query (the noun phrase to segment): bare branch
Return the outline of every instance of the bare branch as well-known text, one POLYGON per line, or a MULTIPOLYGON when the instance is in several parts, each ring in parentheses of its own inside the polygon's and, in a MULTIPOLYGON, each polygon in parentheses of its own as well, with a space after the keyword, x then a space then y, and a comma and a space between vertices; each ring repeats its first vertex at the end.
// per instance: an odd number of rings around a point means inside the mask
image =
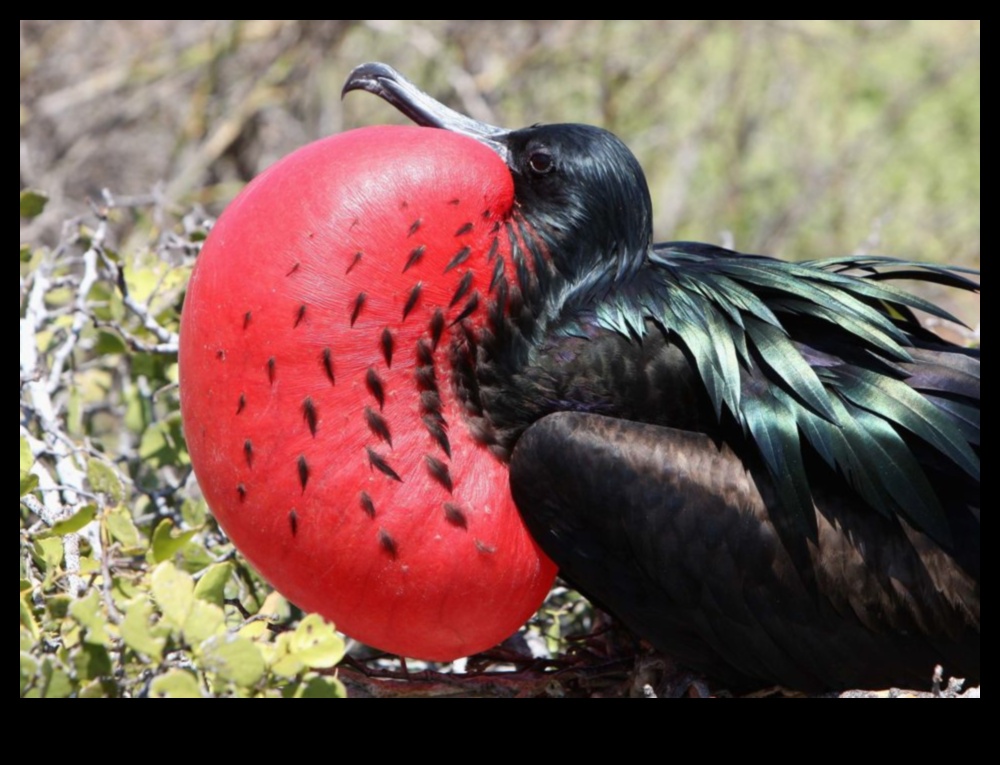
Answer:
POLYGON ((87 297, 98 277, 97 268, 97 254, 102 246, 107 233, 107 219, 102 215, 92 240, 92 244, 83 255, 84 271, 76 289, 74 304, 75 313, 72 326, 65 340, 53 355, 47 386, 50 393, 55 391, 58 386, 66 361, 72 353, 87 322, 88 314, 87 297))

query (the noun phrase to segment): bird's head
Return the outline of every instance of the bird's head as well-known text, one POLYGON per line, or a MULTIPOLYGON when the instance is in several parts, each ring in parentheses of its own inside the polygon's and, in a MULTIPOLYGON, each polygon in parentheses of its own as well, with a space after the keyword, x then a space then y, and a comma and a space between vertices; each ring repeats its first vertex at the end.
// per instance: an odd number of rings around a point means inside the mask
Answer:
POLYGON ((638 160, 621 140, 607 130, 584 124, 537 125, 517 130, 507 130, 474 120, 439 103, 384 63, 359 65, 348 77, 343 91, 365 90, 388 101, 418 125, 445 129, 474 139, 491 148, 504 160, 514 180, 515 216, 526 222, 533 236, 539 237, 547 262, 566 282, 598 283, 624 279, 641 264, 652 242, 652 213, 647 181, 638 160))
POLYGON ((482 361, 523 356, 546 322, 576 300, 608 289, 642 263, 650 242, 650 202, 642 172, 628 149, 607 131, 579 125, 539 126, 509 131, 475 121, 442 106, 383 64, 356 68, 345 88, 368 90, 391 102, 419 125, 355 130, 316 142, 281 160, 255 179, 227 208, 204 245, 185 299, 179 358, 184 429, 198 480, 219 523, 256 568, 298 606, 325 614, 350 635, 383 649, 438 661, 472 653, 498 643, 535 611, 556 571, 527 532, 510 495, 507 465, 509 427, 490 416, 482 361))

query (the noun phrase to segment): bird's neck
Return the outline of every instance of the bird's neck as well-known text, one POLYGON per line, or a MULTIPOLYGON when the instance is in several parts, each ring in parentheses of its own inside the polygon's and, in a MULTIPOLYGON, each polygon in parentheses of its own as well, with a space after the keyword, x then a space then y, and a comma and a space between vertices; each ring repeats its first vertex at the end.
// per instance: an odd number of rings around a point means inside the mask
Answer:
POLYGON ((483 312, 452 333, 449 360, 454 388, 464 407, 468 423, 479 441, 504 461, 524 428, 548 413, 568 409, 615 412, 622 408, 621 395, 627 396, 628 385, 621 385, 618 392, 598 390, 596 379, 568 398, 559 390, 566 375, 580 377, 581 356, 601 341, 612 355, 624 350, 610 345, 631 340, 621 337, 597 339, 596 312, 617 290, 630 283, 645 262, 645 252, 638 250, 623 255, 612 250, 602 259, 592 247, 559 253, 564 263, 589 264, 586 268, 564 268, 552 254, 549 237, 515 215, 504 227, 498 262, 483 312))

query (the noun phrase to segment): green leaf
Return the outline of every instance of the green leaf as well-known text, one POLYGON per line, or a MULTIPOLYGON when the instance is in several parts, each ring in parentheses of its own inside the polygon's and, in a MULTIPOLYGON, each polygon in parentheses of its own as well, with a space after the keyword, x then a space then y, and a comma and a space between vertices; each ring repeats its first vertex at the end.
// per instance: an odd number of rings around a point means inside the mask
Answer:
POLYGON ((47 195, 42 192, 29 189, 20 191, 20 217, 33 218, 40 214, 44 209, 49 199, 47 195))
POLYGON ((95 354, 102 356, 108 355, 126 353, 127 347, 122 339, 116 334, 105 331, 99 332, 93 349, 95 354))
POLYGON ((74 690, 73 682, 65 669, 50 659, 43 660, 41 675, 42 679, 41 696, 45 698, 65 698, 70 696, 74 690))
POLYGON ((112 667, 110 657, 104 647, 85 643, 72 659, 79 679, 86 681, 108 676, 112 673, 112 667))
POLYGON ((69 614, 70 605, 76 600, 67 594, 55 594, 47 597, 45 601, 45 609, 48 617, 54 620, 61 620, 66 618, 69 614))
POLYGON ((178 562, 188 573, 196 574, 203 571, 213 564, 219 558, 219 554, 214 554, 209 552, 196 536, 194 539, 190 540, 183 550, 178 562))
POLYGON ((151 590, 153 597, 159 606, 165 619, 178 631, 182 629, 189 615, 193 601, 194 582, 192 577, 188 574, 179 570, 171 562, 163 562, 153 570, 151 579, 152 585, 151 590))
POLYGON ((35 459, 27 439, 23 437, 20 437, 20 470, 23 472, 29 472, 33 465, 34 465, 35 459))
POLYGON ((336 665, 344 657, 345 645, 343 638, 335 631, 334 627, 317 614, 311 614, 305 617, 293 633, 289 648, 291 653, 303 664, 314 669, 327 669, 336 665))
POLYGON ((276 591, 272 591, 265 598, 258 609, 258 614, 267 618, 275 623, 282 623, 291 620, 293 606, 281 594, 276 591))
POLYGON ((185 449, 179 416, 169 418, 151 425, 143 433, 140 444, 139 451, 139 456, 153 468, 158 468, 168 465, 185 465, 189 463, 190 459, 185 449))
POLYGON ((206 502, 202 499, 194 499, 188 498, 183 503, 181 507, 181 516, 186 525, 190 527, 201 527, 206 522, 208 513, 208 507, 206 502))
POLYGON ((125 406, 123 423, 125 428, 133 432, 145 432, 149 425, 152 415, 152 404, 150 398, 140 393, 138 386, 126 383, 121 391, 125 406))
POLYGON ((68 398, 66 402, 66 412, 64 420, 66 424, 69 434, 79 438, 83 438, 90 434, 86 433, 83 421, 83 414, 89 404, 85 399, 85 395, 82 390, 81 386, 73 386, 69 391, 68 398))
POLYGON ((54 537, 49 538, 42 538, 36 539, 33 549, 34 556, 36 563, 42 567, 48 573, 53 571, 58 568, 62 561, 63 555, 63 545, 61 539, 54 537))
POLYGON ((193 599, 190 612, 184 624, 183 633, 189 643, 195 644, 225 631, 225 614, 221 608, 203 600, 193 599))
POLYGON ((294 695, 295 698, 347 698, 346 689, 338 679, 316 675, 298 685, 294 695))
POLYGON ((84 577, 93 575, 95 576, 101 573, 103 569, 102 563, 91 555, 85 554, 80 557, 79 562, 79 574, 84 577))
POLYGON ((202 644, 200 651, 201 666, 208 671, 215 672, 221 677, 231 681, 242 687, 251 687, 259 681, 265 670, 265 663, 260 651, 254 643, 237 635, 228 634, 210 638, 202 644))
POLYGON ((175 537, 173 533, 174 525, 170 519, 165 519, 155 528, 152 539, 152 553, 154 562, 162 562, 171 558, 177 553, 182 550, 197 532, 197 530, 191 530, 179 533, 175 537))
POLYGON ((153 622, 154 611, 150 602, 144 598, 138 598, 127 607, 124 618, 119 628, 121 636, 128 647, 153 661, 159 661, 166 641, 159 633, 161 630, 156 629, 153 622))
POLYGON ((112 643, 107 631, 107 622, 102 607, 100 595, 96 589, 92 589, 87 596, 72 602, 69 609, 71 615, 86 631, 85 639, 88 643, 106 646, 112 643))
POLYGON ((126 552, 135 551, 143 547, 143 541, 132 519, 131 513, 127 507, 120 505, 106 515, 107 528, 112 537, 122 544, 126 552))
POLYGON ((157 698, 201 698, 202 695, 196 677, 190 673, 182 670, 172 670, 151 682, 150 695, 157 698))
POLYGON ((117 687, 111 679, 105 677, 96 679, 91 681, 81 688, 77 697, 80 698, 118 698, 117 687))
POLYGON ((20 656, 19 678, 20 676, 20 694, 23 698, 26 689, 34 682, 38 674, 39 668, 38 662, 34 657, 27 653, 21 651, 20 656))
POLYGON ((199 579, 194 591, 195 597, 206 602, 222 607, 225 599, 225 588, 232 575, 233 565, 229 562, 210 566, 199 579))
POLYGON ((239 628, 238 634, 249 639, 257 641, 265 641, 270 633, 267 621, 259 620, 249 621, 239 628))
POLYGON ((295 654, 291 653, 291 644, 292 634, 287 632, 279 634, 272 648, 269 652, 269 658, 272 673, 287 678, 296 678, 305 668, 303 664, 295 654))
POLYGON ((30 246, 26 244, 20 244, 20 263, 27 263, 31 261, 32 256, 32 252, 30 246))
POLYGON ((20 497, 24 497, 37 489, 39 484, 39 480, 37 475, 23 471, 20 471, 20 497))
POLYGON ((86 505, 67 519, 60 521, 53 525, 50 533, 56 536, 63 536, 79 531, 93 521, 97 514, 97 507, 94 505, 86 505))
POLYGON ((19 598, 20 606, 20 625, 29 631, 34 641, 38 640, 40 636, 40 630, 29 605, 26 601, 24 597, 19 598))
POLYGON ((123 501, 124 493, 120 479, 112 467, 99 459, 89 459, 87 466, 87 477, 93 491, 106 494, 111 500, 114 505, 123 501))
POLYGON ((20 450, 19 454, 20 472, 20 496, 22 497, 35 490, 38 486, 39 481, 38 476, 31 473, 31 469, 34 465, 35 459, 30 447, 28 440, 24 437, 20 437, 20 450))

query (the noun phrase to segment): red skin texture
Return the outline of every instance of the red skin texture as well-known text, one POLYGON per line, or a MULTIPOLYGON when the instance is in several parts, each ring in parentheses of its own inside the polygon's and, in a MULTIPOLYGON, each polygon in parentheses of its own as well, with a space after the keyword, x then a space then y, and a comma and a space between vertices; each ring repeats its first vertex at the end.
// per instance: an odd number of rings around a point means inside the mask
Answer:
POLYGON ((320 612, 348 634, 382 650, 428 660, 449 660, 488 648, 506 638, 536 611, 551 586, 556 569, 529 537, 509 493, 507 467, 472 438, 452 389, 447 349, 456 328, 445 328, 434 362, 452 458, 426 428, 415 376, 418 340, 429 341, 432 315, 440 307, 450 326, 468 297, 448 306, 465 272, 474 274, 469 294, 480 292, 480 308, 467 319, 474 328, 483 324, 492 265, 486 255, 513 203, 513 182, 503 161, 477 142, 440 129, 381 127, 352 131, 313 143, 284 158, 254 180, 220 217, 201 253, 187 293, 181 325, 180 384, 185 433, 198 481, 219 523, 252 565, 285 596, 307 611, 320 612), (448 466, 453 491, 431 475, 428 457, 448 466), (385 418, 392 444, 371 425, 366 409, 385 418), (417 282, 423 283, 418 301, 404 320, 403 308, 417 282), (372 465, 369 448, 400 477, 398 481, 372 465), (470 247, 469 259, 445 273, 447 265, 462 247, 470 247), (374 373, 382 383, 385 403, 380 407, 369 378, 374 373), (387 328, 394 341, 390 367, 381 340, 387 328), (403 272, 413 250, 426 246, 420 259, 403 272), (363 507, 362 492, 374 503, 374 518, 363 507), (352 325, 358 294, 367 295, 352 325))

